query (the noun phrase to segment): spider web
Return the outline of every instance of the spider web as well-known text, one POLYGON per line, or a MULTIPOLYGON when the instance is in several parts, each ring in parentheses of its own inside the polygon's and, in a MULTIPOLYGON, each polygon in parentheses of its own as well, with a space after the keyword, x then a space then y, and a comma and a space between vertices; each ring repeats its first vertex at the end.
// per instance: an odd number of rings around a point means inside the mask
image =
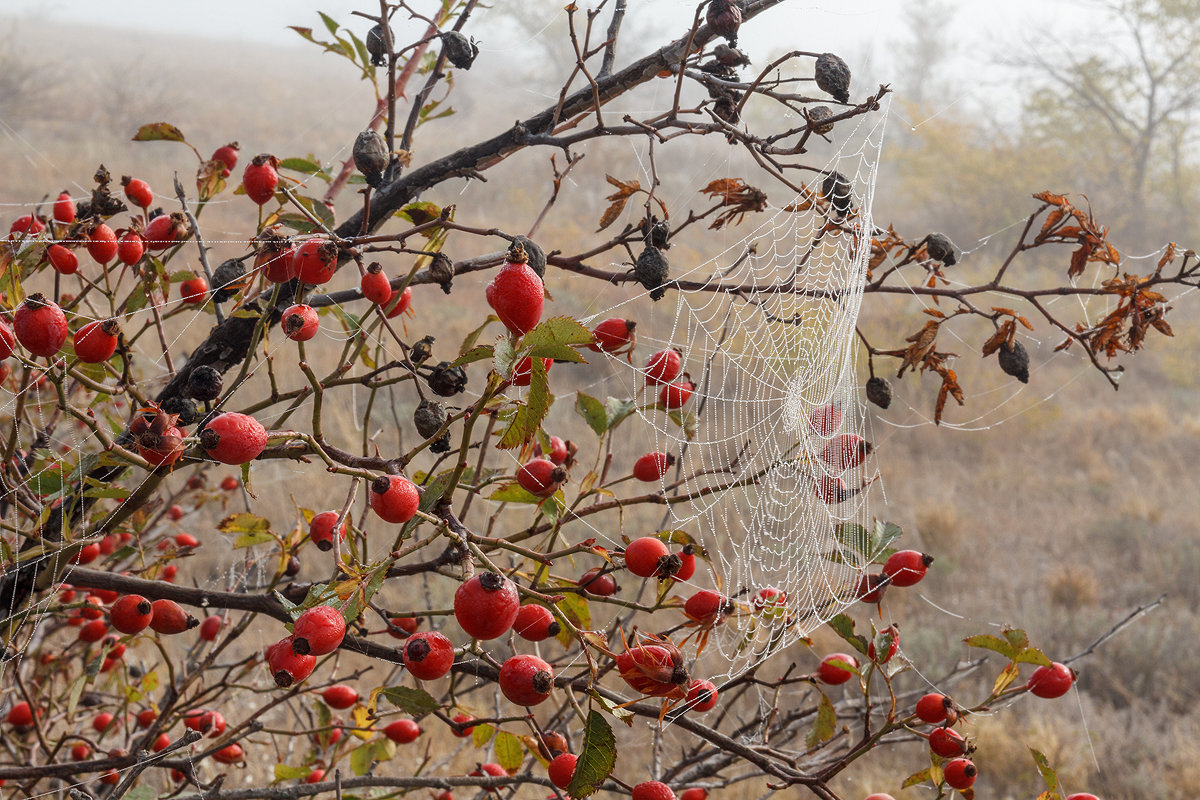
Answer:
MULTIPOLYGON (((864 439, 866 416, 860 395, 856 330, 872 236, 871 207, 886 113, 863 119, 834 156, 787 202, 767 209, 758 226, 716 257, 681 271, 672 265, 671 277, 681 288, 657 304, 635 297, 639 355, 632 364, 610 355, 613 365, 634 372, 628 379, 636 386, 646 382, 645 357, 661 349, 677 348, 697 390, 683 411, 666 412, 658 402, 658 385, 639 392, 639 414, 654 448, 677 455, 677 464, 660 482, 664 493, 691 499, 669 505, 663 528, 683 529, 707 551, 712 582, 735 602, 735 610, 709 633, 709 646, 717 649, 731 679, 819 627, 856 599, 858 584, 870 560, 871 525, 868 497, 877 472, 873 460, 849 458, 864 439), (649 342, 641 335, 644 328, 669 333, 649 342)), ((623 309, 623 303, 594 316, 596 321, 623 309)), ((699 589, 709 585, 699 573, 691 581, 699 589)))

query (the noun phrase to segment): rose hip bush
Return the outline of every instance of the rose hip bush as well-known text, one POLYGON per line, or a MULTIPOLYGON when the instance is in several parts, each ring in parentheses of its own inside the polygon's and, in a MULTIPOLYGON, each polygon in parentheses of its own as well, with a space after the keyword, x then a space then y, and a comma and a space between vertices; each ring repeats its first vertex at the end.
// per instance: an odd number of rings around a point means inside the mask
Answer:
MULTIPOLYGON (((831 782, 874 748, 899 740, 922 743, 911 770, 880 790, 924 785, 929 796, 973 792, 971 713, 1023 693, 1053 701, 1071 690, 1077 675, 1012 629, 967 640, 1004 657, 986 696, 954 697, 913 681, 886 598, 938 568, 933 556, 899 548, 897 528, 879 522, 852 608, 829 623, 845 652, 800 645, 728 681, 705 647, 714 629, 755 615, 785 618, 787 595, 776 586, 719 587, 698 540, 683 531, 638 530, 598 542, 593 526, 621 530, 627 509, 689 500, 672 477, 678 453, 652 449, 623 464, 610 457, 614 437, 639 438, 634 407, 682 420, 696 405, 704 364, 637 342, 637 319, 579 320, 557 309, 547 289, 559 274, 646 287, 652 300, 674 291, 725 291, 670 280, 667 239, 703 238, 705 217, 732 224, 763 206, 744 180, 696 188, 710 203, 673 222, 652 191, 621 183, 601 231, 644 199, 646 214, 570 253, 546 252, 535 239, 419 198, 441 184, 548 145, 574 156, 600 137, 639 137, 664 148, 672 138, 714 135, 759 154, 765 178, 797 189, 780 169, 803 164, 805 141, 876 110, 884 89, 862 96, 837 55, 796 52, 772 64, 815 83, 817 97, 789 95, 736 48, 738 31, 783 0, 707 0, 678 40, 616 69, 616 43, 626 4, 567 12, 579 60, 553 107, 452 154, 422 163, 419 135, 436 126, 434 88, 470 68, 478 52, 468 35, 477 3, 433 5, 432 17, 393 3, 300 35, 345 58, 378 88, 378 110, 341 169, 270 153, 248 156, 231 142, 200 158, 194 193, 97 171, 90 197, 59 195, 51 207, 12 220, 3 251, 4 510, 2 595, 6 646, 0 700, 5 746, 0 779, 28 796, 80 786, 93 796, 363 797, 417 790, 444 799, 486 791, 579 798, 602 792, 665 800, 794 786, 834 799, 831 782), (266 462, 320 464, 339 503, 311 508, 299 486, 291 519, 267 518, 253 476, 266 462), (600 353, 627 359, 644 385, 634 397, 553 396, 555 377, 600 353), (215 197, 243 205, 250 248, 216 263, 200 217, 215 197), (689 91, 642 120, 606 114, 606 104, 652 80, 683 82, 689 91), (195 570, 195 554, 225 541, 246 567, 226 590, 195 570), (747 100, 806 110, 796 128, 751 132, 739 117, 747 100), (438 335, 451 301, 481 311, 473 333, 458 347, 438 335), (551 407, 573 402, 590 436, 569 441, 547 425, 551 407), (361 208, 338 221, 331 200, 361 186, 361 208), (331 424, 353 406, 360 442, 331 424), (759 701, 785 689, 800 702, 774 708, 759 701), (312 197, 300 174, 327 182, 325 198, 312 197), (452 247, 484 246, 486 255, 454 260, 452 247), (179 335, 207 329, 185 356, 179 335), (403 43, 396 32, 414 21, 424 32, 403 43), (188 514, 205 522, 183 533, 176 524, 188 514), (617 258, 630 263, 624 272, 593 266, 617 258), (403 91, 415 98, 407 113, 396 106, 403 91)), ((872 366, 867 398, 886 407, 892 393, 875 360, 938 376, 937 414, 964 394, 936 336, 959 317, 987 319, 993 330, 982 349, 1009 375, 1028 380, 1028 355, 1015 335, 1030 319, 1002 305, 952 302, 977 291, 946 287, 942 268, 955 264, 955 249, 940 233, 909 242, 890 230, 873 239, 868 295, 911 264, 930 276, 911 291, 951 300, 898 349, 865 346, 872 366)), ((1169 335, 1163 289, 1196 285, 1195 257, 1170 250, 1152 276, 1121 274, 1093 293, 1117 300, 1101 329, 1077 329, 1044 312, 1043 320, 1110 377, 1104 358, 1137 349, 1150 328, 1169 335)), ((1069 274, 1121 264, 1098 223, 1061 196, 1044 193, 1012 255, 1037 247, 1071 246, 1069 274)), ((877 456, 870 442, 839 430, 842 410, 829 406, 810 421, 830 443, 817 455, 840 472, 877 456)), ((832 174, 809 195, 835 229, 855 212, 832 174)), ((1035 304, 1061 285, 1010 289, 986 281, 980 290, 1035 304)), ((864 490, 837 479, 813 487, 820 501, 836 506, 864 490)), ((134 138, 189 143, 171 124, 149 123, 134 138)), ((1034 752, 1051 796, 1059 796, 1052 766, 1034 752)), ((550 209, 566 174, 555 164, 550 209)))

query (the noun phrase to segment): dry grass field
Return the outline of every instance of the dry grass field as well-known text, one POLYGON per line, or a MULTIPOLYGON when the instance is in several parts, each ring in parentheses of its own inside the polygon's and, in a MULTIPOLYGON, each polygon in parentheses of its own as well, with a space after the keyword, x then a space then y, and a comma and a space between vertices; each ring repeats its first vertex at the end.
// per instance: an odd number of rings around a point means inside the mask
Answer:
MULTIPOLYGON (((1134 608, 1165 594, 1165 603, 1081 662, 1079 690, 1056 702, 1028 697, 970 720, 966 729, 979 740, 980 797, 1015 800, 1036 796, 1040 782, 1024 743, 1046 752, 1071 791, 1086 788, 1109 800, 1182 800, 1200 795, 1200 545, 1196 472, 1200 462, 1200 316, 1193 296, 1180 303, 1173 340, 1157 338, 1130 365, 1116 393, 1078 357, 1050 353, 1058 340, 1045 335, 1033 350, 1034 376, 1027 388, 1004 382, 993 360, 962 366, 968 404, 950 420, 979 421, 936 428, 929 422, 936 385, 910 376, 896 384, 897 402, 870 423, 884 478, 874 511, 904 527, 907 545, 935 554, 936 564, 918 590, 890 595, 884 613, 903 621, 904 652, 919 668, 910 685, 937 679, 970 653, 961 638, 1008 624, 1028 629, 1034 643, 1056 658, 1076 654, 1134 608)), ((39 63, 26 86, 6 84, 0 100, 0 218, 6 224, 20 206, 68 189, 80 194, 100 161, 116 175, 135 174, 165 193, 175 170, 189 186, 196 162, 181 144, 129 142, 138 124, 162 120, 174 122, 205 155, 228 140, 240 140, 244 159, 263 151, 340 163, 374 103, 373 90, 317 49, 265 49, 251 61, 226 44, 184 38, 161 41, 121 33, 72 30, 46 31, 23 19, 4 56, 15 69, 38 53, 71 52, 69 63, 39 63)), ((472 220, 502 228, 526 224, 545 200, 546 169, 530 183, 515 166, 434 202, 458 202, 472 220)), ((255 489, 267 502, 265 514, 284 523, 295 515, 293 500, 310 509, 342 502, 321 484, 321 468, 276 464, 255 469, 255 489)), ((418 291, 408 331, 437 328, 439 340, 453 347, 483 313, 482 279, 466 279, 448 304, 434 286, 418 291)), ((603 165, 592 162, 575 174, 573 184, 587 190, 565 196, 543 232, 547 249, 590 231, 601 207, 603 165)), ((459 117, 434 124, 439 149, 481 137, 518 115, 464 78, 459 117)), ((899 791, 899 778, 923 766, 920 747, 882 748, 840 788, 847 797, 886 790, 901 798, 928 797, 928 790, 899 791)), ((247 198, 228 196, 206 210, 202 224, 222 257, 240 253, 254 226, 247 198)), ((868 325, 895 332, 916 329, 914 314, 867 300, 868 325)), ((557 308, 587 312, 594 288, 563 278, 553 287, 557 308)), ((197 565, 197 581, 219 580, 234 554, 211 548, 197 565)), ((994 662, 953 689, 963 697, 984 696, 1000 664, 994 662)), ((352 406, 333 423, 333 435, 360 442, 352 406)), ((184 520, 201 532, 224 511, 217 502, 184 520)), ((561 397, 600 378, 573 373, 554 388, 561 397)), ((550 420, 568 435, 580 422, 563 407, 550 420)), ((183 338, 185 349, 204 335, 210 320, 198 318, 183 338)), ((1004 256, 1002 236, 973 256, 983 261, 1004 256)), ((879 185, 880 205, 904 194, 904 186, 879 185)), ((343 214, 358 201, 348 192, 338 207, 343 214)), ((396 419, 407 419, 412 405, 400 404, 396 419)), ((744 797, 758 797, 761 787, 745 786, 744 797)))

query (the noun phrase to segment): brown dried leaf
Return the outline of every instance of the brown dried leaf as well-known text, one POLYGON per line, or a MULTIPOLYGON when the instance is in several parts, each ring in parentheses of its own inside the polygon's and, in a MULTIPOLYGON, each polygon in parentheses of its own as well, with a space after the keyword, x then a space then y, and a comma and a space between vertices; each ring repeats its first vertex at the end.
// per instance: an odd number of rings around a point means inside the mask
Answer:
POLYGON ((924 313, 937 318, 942 319, 946 317, 945 313, 937 309, 929 308, 923 309, 924 313))
POLYGON ((1168 264, 1173 263, 1176 256, 1176 242, 1169 242, 1163 255, 1157 264, 1157 269, 1161 269, 1168 264))
POLYGON ((1150 324, 1161 333, 1167 336, 1173 337, 1173 332, 1170 326, 1162 316, 1152 319, 1150 324))
POLYGON ((982 355, 985 357, 989 356, 994 352, 999 349, 1001 345, 1010 340, 1015 330, 1015 326, 1012 320, 1007 320, 997 328, 993 335, 986 341, 982 347, 982 355))
POLYGON ((1018 315, 1016 318, 1025 328, 1031 331, 1034 329, 1031 323, 1023 316, 1018 315))
POLYGON ((1085 244, 1072 253, 1070 265, 1068 272, 1068 277, 1073 278, 1083 273, 1088 259, 1089 249, 1085 244))
POLYGON ((599 222, 599 226, 596 232, 600 232, 609 226, 618 219, 626 203, 627 198, 623 197, 612 202, 608 208, 606 209, 599 222))
POLYGON ((1069 207, 1069 204, 1063 195, 1054 194, 1047 191, 1043 191, 1032 195, 1037 199, 1049 204, 1061 207, 1069 207))
POLYGON ((1041 239, 1049 235, 1052 229, 1057 225, 1062 222, 1066 215, 1062 210, 1055 209, 1048 214, 1046 220, 1043 225, 1038 238, 1041 239))

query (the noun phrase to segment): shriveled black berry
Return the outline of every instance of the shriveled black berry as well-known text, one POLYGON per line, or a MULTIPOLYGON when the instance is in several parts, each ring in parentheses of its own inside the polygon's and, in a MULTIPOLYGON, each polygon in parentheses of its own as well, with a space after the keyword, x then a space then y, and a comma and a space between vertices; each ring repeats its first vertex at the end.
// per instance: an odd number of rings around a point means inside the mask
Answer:
POLYGON ((820 135, 824 135, 833 131, 834 124, 823 121, 830 118, 835 115, 829 106, 819 105, 808 109, 808 114, 813 126, 813 132, 820 135))
POLYGON ((513 238, 513 244, 520 244, 524 251, 526 258, 526 262, 544 281, 547 261, 546 255, 543 249, 526 236, 519 235, 513 238))
POLYGON ((179 423, 183 425, 192 425, 199 417, 199 408, 193 399, 177 396, 173 396, 166 399, 161 406, 162 410, 169 414, 177 415, 179 423))
POLYGON ((667 221, 655 218, 649 228, 649 232, 645 238, 646 244, 657 248, 661 250, 669 249, 670 245, 669 241, 670 227, 667 221))
POLYGON ((439 403, 433 401, 423 400, 419 404, 414 413, 414 423, 418 433, 422 438, 427 439, 435 434, 445 422, 447 415, 445 408, 439 403))
POLYGON ((732 92, 727 92, 717 97, 712 108, 714 114, 719 118, 731 124, 736 124, 740 118, 737 105, 740 99, 732 92))
POLYGON ((375 66, 384 66, 387 62, 388 53, 386 44, 384 28, 381 24, 377 24, 368 31, 365 42, 366 49, 371 56, 371 63, 375 66))
POLYGON ((443 253, 439 252, 434 255, 429 268, 430 277, 441 286, 444 293, 449 294, 451 291, 452 282, 455 272, 453 261, 443 253))
POLYGON ((1015 378, 1023 383, 1028 383, 1029 377, 1029 358, 1027 350, 1021 342, 1014 342, 1011 346, 1006 343, 1002 344, 998 352, 999 365, 1004 373, 1015 378))
POLYGON ((849 101, 849 88, 851 80, 851 72, 845 61, 833 53, 824 53, 817 57, 815 68, 815 79, 818 87, 839 102, 845 103, 849 101))
POLYGON ((451 449, 451 432, 447 430, 439 439, 432 443, 429 447, 430 452, 434 454, 448 453, 451 449))
POLYGON ((926 238, 925 247, 930 258, 941 262, 947 266, 953 266, 956 262, 956 254, 954 245, 946 235, 939 233, 932 233, 926 238))
POLYGON ((852 196, 850 184, 844 175, 835 171, 827 174, 822 185, 822 194, 828 200, 835 219, 841 220, 852 210, 852 196))
POLYGON ((706 21, 715 33, 726 38, 732 46, 736 46, 738 32, 742 21, 742 4, 734 0, 710 0, 706 13, 706 21))
POLYGON ((450 397, 463 391, 467 383, 467 376, 463 367, 452 367, 449 362, 442 361, 433 368, 427 380, 429 386, 432 391, 441 396, 450 397))
POLYGON ((639 256, 636 262, 634 272, 640 283, 649 290, 651 299, 656 301, 662 298, 666 291, 665 284, 669 276, 669 265, 665 256, 657 247, 647 246, 639 256))
POLYGON ((213 289, 212 298, 215 303, 222 303, 234 297, 243 287, 246 271, 244 263, 241 259, 228 259, 217 266, 213 273, 213 289))
POLYGON ((356 139, 352 153, 355 166, 372 188, 379 188, 382 184, 384 171, 388 166, 390 158, 385 140, 378 132, 372 129, 366 129, 359 133, 356 139))
POLYGON ((441 35, 445 56, 454 66, 468 71, 479 52, 477 44, 458 31, 449 31, 441 35))
POLYGON ((197 367, 190 372, 187 381, 187 395, 197 400, 204 401, 215 400, 222 392, 222 376, 220 372, 212 367, 204 365, 197 367))
POLYGON ((869 401, 881 408, 886 409, 889 407, 892 400, 892 392, 890 384, 886 379, 877 376, 869 379, 865 388, 866 396, 869 401))
POLYGON ((434 336, 426 335, 415 343, 412 347, 409 353, 409 359, 413 365, 419 365, 430 358, 432 354, 432 347, 435 341, 434 336))

